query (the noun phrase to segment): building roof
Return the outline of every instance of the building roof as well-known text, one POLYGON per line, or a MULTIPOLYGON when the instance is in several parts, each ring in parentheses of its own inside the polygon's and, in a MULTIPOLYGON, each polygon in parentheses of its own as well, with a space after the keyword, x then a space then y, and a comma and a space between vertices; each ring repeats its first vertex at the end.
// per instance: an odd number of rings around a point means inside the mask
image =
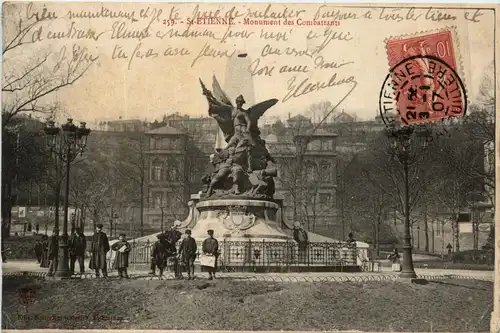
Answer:
POLYGON ((350 115, 344 111, 343 111, 337 115, 333 118, 334 122, 340 123, 341 122, 350 122, 354 120, 354 118, 350 115))
POLYGON ((147 135, 186 135, 184 132, 176 128, 169 126, 162 126, 164 127, 157 128, 146 132, 147 135))
POLYGON ((310 121, 310 118, 308 118, 300 114, 296 115, 292 117, 289 117, 288 121, 310 121))
POLYGON ((103 123, 112 124, 128 123, 141 124, 142 122, 142 121, 138 119, 117 119, 119 120, 114 120, 106 121, 103 123))
POLYGON ((326 137, 324 136, 330 137, 334 137, 338 136, 337 134, 327 131, 323 129, 319 128, 314 132, 312 136, 321 136, 326 137))
POLYGON ((334 133, 330 132, 320 128, 314 130, 313 129, 312 134, 310 130, 305 130, 305 129, 296 135, 296 137, 309 137, 307 136, 316 137, 337 137, 338 135, 334 133))
POLYGON ((265 137, 265 141, 269 143, 273 143, 278 142, 278 137, 274 134, 269 134, 269 135, 265 137))

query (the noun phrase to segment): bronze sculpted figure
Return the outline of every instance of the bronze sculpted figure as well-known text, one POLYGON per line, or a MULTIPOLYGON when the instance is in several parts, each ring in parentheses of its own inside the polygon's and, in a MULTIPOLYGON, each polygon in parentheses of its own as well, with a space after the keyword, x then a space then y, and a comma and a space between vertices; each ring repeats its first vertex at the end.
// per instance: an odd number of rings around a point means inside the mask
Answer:
POLYGON ((260 131, 258 127, 258 119, 271 107, 277 103, 278 99, 271 99, 257 104, 246 110, 242 107, 246 102, 243 96, 239 95, 235 101, 235 107, 221 88, 214 75, 213 80, 213 93, 200 81, 203 93, 209 104, 209 115, 216 119, 227 143, 226 148, 213 154, 210 159, 214 169, 211 175, 204 176, 203 181, 207 186, 206 197, 212 197, 218 192, 219 196, 236 195, 257 198, 267 198, 271 199, 274 193, 274 179, 277 174, 276 168, 268 164, 276 163, 265 146, 265 141, 260 138, 260 131), (255 176, 249 177, 254 171, 258 171, 255 176))
POLYGON ((223 182, 230 176, 232 183, 232 189, 231 189, 234 194, 241 194, 240 185, 241 174, 243 173, 242 167, 234 163, 233 158, 235 150, 234 146, 228 149, 217 152, 211 156, 211 162, 215 169, 214 173, 210 180, 209 185, 207 192, 208 196, 213 194, 214 187, 218 185, 223 182))

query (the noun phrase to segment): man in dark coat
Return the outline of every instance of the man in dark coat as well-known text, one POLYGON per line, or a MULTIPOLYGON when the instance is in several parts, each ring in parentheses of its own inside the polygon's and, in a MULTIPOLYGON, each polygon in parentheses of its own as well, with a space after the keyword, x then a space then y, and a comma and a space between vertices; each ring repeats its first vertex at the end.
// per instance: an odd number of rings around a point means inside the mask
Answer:
POLYGON ((70 269, 72 276, 74 273, 76 260, 78 260, 80 269, 80 274, 84 274, 85 269, 84 266, 84 259, 86 247, 86 240, 84 235, 81 229, 78 227, 72 235, 69 243, 70 265, 70 269))
POLYGON ((127 270, 128 264, 129 254, 131 250, 131 246, 126 240, 126 235, 123 233, 119 235, 119 241, 112 245, 112 250, 117 251, 116 256, 114 263, 113 268, 117 270, 120 278, 129 278, 127 270))
POLYGON ((202 251, 205 256, 213 256, 215 260, 214 266, 206 266, 207 270, 209 273, 209 278, 210 280, 215 279, 215 277, 217 266, 217 260, 219 253, 218 246, 219 248, 218 242, 214 237, 214 231, 211 229, 207 231, 209 237, 203 241, 202 247, 202 251))
POLYGON ((42 235, 41 246, 42 254, 41 258, 40 267, 47 268, 49 267, 49 245, 48 236, 46 235, 42 235))
POLYGON ((164 270, 168 265, 168 261, 173 258, 175 266, 176 278, 178 274, 178 270, 177 268, 178 264, 176 259, 177 251, 175 245, 170 242, 164 234, 157 235, 158 241, 155 242, 151 255, 152 266, 151 267, 151 274, 154 275, 155 273, 155 267, 157 266, 159 270, 159 276, 161 280, 164 270))
POLYGON ((42 250, 43 252, 42 245, 42 241, 41 239, 37 239, 34 247, 34 251, 36 256, 37 261, 40 265, 41 262, 42 256, 42 250))
MULTIPOLYGON (((162 264, 159 262, 163 261, 164 257, 166 257, 166 247, 164 244, 166 243, 167 235, 168 231, 164 233, 161 233, 156 236, 158 240, 153 244, 153 247, 151 252, 150 263, 150 270, 149 275, 155 275, 157 265, 159 269, 159 266, 162 264)), ((162 271, 161 268, 160 271, 162 271)), ((160 276, 161 278, 161 273, 160 276)))
POLYGON ((97 224, 95 232, 92 239, 91 250, 91 256, 89 268, 95 270, 97 278, 100 276, 99 271, 102 270, 103 277, 107 278, 107 266, 106 255, 110 248, 107 235, 102 231, 103 224, 97 224))
POLYGON ((2 263, 7 263, 7 255, 4 242, 2 239, 1 244, 1 249, 2 263))
POLYGON ((298 243, 298 257, 300 263, 306 263, 308 260, 308 234, 306 230, 304 230, 300 222, 295 222, 293 228, 293 236, 294 240, 298 243))
POLYGON ((55 228, 53 231, 53 234, 50 240, 49 245, 48 251, 49 267, 49 271, 47 275, 49 277, 54 275, 57 269, 58 264, 59 242, 59 230, 55 228))
MULTIPOLYGON (((195 239, 191 237, 191 230, 185 230, 186 237, 182 240, 179 251, 181 258, 181 260, 188 273, 188 280, 194 279, 194 262, 196 258, 197 254, 197 245, 195 239)), ((180 277, 182 280, 182 273, 180 273, 180 277)))

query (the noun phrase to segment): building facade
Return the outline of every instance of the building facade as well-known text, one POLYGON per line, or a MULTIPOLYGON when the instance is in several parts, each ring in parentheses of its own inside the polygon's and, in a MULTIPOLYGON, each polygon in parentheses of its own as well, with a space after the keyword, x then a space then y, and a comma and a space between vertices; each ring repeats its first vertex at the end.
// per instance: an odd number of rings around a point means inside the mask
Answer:
MULTIPOLYGON (((170 224, 176 219, 182 219, 186 217, 189 195, 199 192, 202 188, 201 178, 209 169, 209 155, 214 152, 214 147, 218 126, 213 118, 192 118, 175 114, 164 118, 158 128, 146 132, 149 144, 148 154, 149 168, 147 184, 148 202, 145 218, 148 224, 157 226, 170 224)), ((286 218, 291 221, 298 220, 310 229, 329 229, 336 219, 335 188, 336 178, 335 174, 336 142, 336 135, 325 130, 316 130, 311 136, 290 126, 284 135, 268 134, 264 138, 271 154, 278 162, 279 175, 276 180, 276 193, 285 198, 285 206, 286 218), (304 163, 297 164, 297 158, 301 159, 304 163)), ((304 126, 303 129, 311 129, 311 126, 304 126)))

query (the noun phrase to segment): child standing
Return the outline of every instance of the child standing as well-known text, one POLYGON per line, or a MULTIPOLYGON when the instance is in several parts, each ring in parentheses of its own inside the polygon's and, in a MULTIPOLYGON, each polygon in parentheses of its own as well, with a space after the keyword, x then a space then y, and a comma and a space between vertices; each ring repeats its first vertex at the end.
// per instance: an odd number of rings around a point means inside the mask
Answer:
POLYGON ((128 259, 131 248, 130 244, 126 240, 126 235, 123 233, 119 235, 119 241, 112 245, 112 250, 117 251, 116 257, 114 263, 113 268, 117 270, 120 278, 129 278, 127 271, 128 265, 128 259))

